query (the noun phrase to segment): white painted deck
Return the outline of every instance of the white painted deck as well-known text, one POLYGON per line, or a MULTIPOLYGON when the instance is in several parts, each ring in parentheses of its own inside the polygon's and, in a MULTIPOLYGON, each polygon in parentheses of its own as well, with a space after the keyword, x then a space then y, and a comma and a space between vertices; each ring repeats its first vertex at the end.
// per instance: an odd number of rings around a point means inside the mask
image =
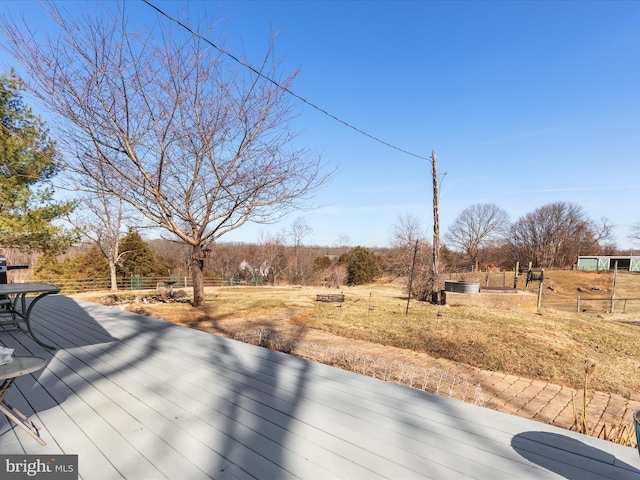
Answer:
POLYGON ((16 355, 38 355, 48 360, 46 369, 19 379, 7 399, 43 426, 42 436, 48 445, 42 447, 20 429, 0 418, 0 453, 79 454, 80 478, 87 479, 295 479, 373 478, 492 479, 640 479, 640 457, 636 450, 509 415, 406 388, 253 346, 111 308, 55 296, 43 299, 35 310, 35 328, 44 340, 60 347, 52 353, 37 345, 26 333, 0 331, 0 343, 16 349, 16 355))

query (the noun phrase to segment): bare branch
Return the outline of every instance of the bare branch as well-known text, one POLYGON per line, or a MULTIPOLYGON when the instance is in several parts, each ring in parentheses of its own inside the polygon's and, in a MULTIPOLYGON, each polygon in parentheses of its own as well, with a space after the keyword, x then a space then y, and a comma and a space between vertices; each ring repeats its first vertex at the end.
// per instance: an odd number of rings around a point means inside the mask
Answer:
MULTIPOLYGON (((581 206, 568 202, 556 202, 538 208, 534 211, 525 215, 512 225, 508 239, 516 258, 522 262, 532 262, 534 266, 545 267, 563 267, 575 263, 578 255, 587 255, 598 254, 600 250, 597 233, 593 230, 594 224, 590 220, 581 206)), ((607 226, 602 232, 606 234, 607 226)), ((608 222, 600 225, 608 226, 608 222)))
MULTIPOLYGON (((330 178, 319 158, 294 144, 295 136, 288 127, 294 113, 286 90, 296 77, 296 72, 282 78, 277 85, 264 79, 264 71, 272 78, 281 70, 273 55, 273 40, 258 71, 240 70, 204 41, 164 22, 157 22, 151 29, 137 30, 127 22, 123 6, 76 18, 62 14, 54 3, 47 9, 59 29, 37 37, 24 21, 19 24, 5 18, 0 21, 8 41, 7 47, 29 74, 24 84, 53 112, 60 115, 65 149, 76 154, 67 160, 67 169, 76 173, 78 188, 94 192, 96 187, 136 209, 153 225, 163 228, 193 247, 194 266, 201 265, 201 248, 248 222, 266 223, 275 221, 301 205, 330 178)), ((213 24, 208 18, 202 23, 213 24)))
POLYGON ((446 235, 447 240, 451 246, 460 250, 468 256, 477 268, 478 256, 479 250, 490 242, 504 235, 509 225, 510 221, 509 217, 506 211, 493 204, 476 204, 463 210, 450 227, 446 235))
POLYGON ((640 245, 640 222, 638 222, 631 226, 630 234, 628 236, 629 240, 630 238, 634 244, 639 245, 640 245))

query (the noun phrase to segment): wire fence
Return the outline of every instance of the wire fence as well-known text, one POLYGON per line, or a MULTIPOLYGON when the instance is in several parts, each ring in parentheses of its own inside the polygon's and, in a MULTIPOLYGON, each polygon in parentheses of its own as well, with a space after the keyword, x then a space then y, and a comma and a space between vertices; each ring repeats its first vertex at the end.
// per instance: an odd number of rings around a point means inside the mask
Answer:
POLYGON ((301 341, 278 335, 271 331, 259 329, 251 331, 237 333, 234 338, 240 341, 286 353, 317 362, 408 387, 478 405, 485 406, 481 385, 472 386, 466 377, 434 367, 428 369, 411 364, 394 360, 390 362, 370 356, 332 346, 327 346, 305 341, 301 341))
POLYGON ((640 311, 640 298, 629 298, 593 297, 583 297, 579 295, 561 295, 557 294, 551 295, 542 294, 541 307, 569 312, 602 314, 607 313, 636 313, 640 311))
MULTIPOLYGON (((634 297, 619 298, 586 296, 561 294, 555 291, 551 294, 546 290, 550 287, 543 285, 543 291, 541 297, 541 307, 571 312, 588 313, 635 313, 640 312, 640 298, 634 297)), ((514 290, 514 282, 518 283, 518 289, 522 289, 525 281, 512 271, 491 272, 488 276, 486 272, 474 271, 469 267, 455 272, 448 272, 443 276, 448 279, 455 279, 464 278, 479 282, 481 289, 514 290)), ((139 290, 192 288, 192 276, 148 276, 134 276, 117 278, 117 288, 122 291, 131 290, 139 290)), ((81 279, 57 278, 37 278, 39 282, 55 284, 61 288, 62 293, 76 293, 92 291, 111 290, 111 283, 110 278, 104 277, 81 279)), ((259 286, 264 283, 258 279, 245 279, 234 276, 225 278, 208 276, 203 278, 204 287, 239 286, 259 286)), ((531 293, 537 293, 538 287, 537 283, 527 290, 531 293)))
POLYGON ((607 313, 627 313, 628 308, 636 310, 635 306, 640 305, 640 298, 585 298, 578 296, 576 300, 576 312, 599 311, 607 313))
MULTIPOLYGON (((544 275, 545 279, 540 296, 540 307, 570 312, 587 313, 640 313, 640 298, 635 296, 636 292, 628 288, 623 292, 623 296, 617 292, 613 299, 610 292, 608 295, 597 296, 599 288, 585 289, 576 288, 577 294, 560 293, 547 281, 547 277, 553 277, 559 273, 566 274, 567 270, 556 270, 548 269, 544 275)), ((481 290, 526 291, 533 294, 539 294, 539 281, 534 281, 526 284, 526 276, 519 272, 505 270, 489 272, 470 268, 463 268, 443 274, 446 279, 471 281, 478 282, 481 290)), ((612 283, 614 272, 610 270, 602 270, 597 273, 604 275, 609 275, 607 282, 612 283)), ((624 276, 637 276, 638 272, 618 272, 619 280, 624 276)))
MULTIPOLYGON (((118 290, 145 290, 163 288, 189 288, 193 286, 191 277, 167 277, 145 276, 133 276, 126 278, 118 278, 117 283, 118 290)), ((75 293, 91 291, 111 290, 111 282, 109 278, 103 278, 72 279, 64 278, 38 278, 37 281, 41 282, 54 284, 60 287, 63 293, 75 293)), ((210 287, 240 285, 233 278, 225 279, 217 277, 205 277, 203 280, 205 287, 210 287)))

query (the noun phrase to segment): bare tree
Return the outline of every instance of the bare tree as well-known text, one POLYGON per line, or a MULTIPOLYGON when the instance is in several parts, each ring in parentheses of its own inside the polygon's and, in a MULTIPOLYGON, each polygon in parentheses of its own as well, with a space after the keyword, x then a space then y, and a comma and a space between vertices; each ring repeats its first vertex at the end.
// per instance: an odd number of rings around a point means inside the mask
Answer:
POLYGON ((400 247, 413 246, 416 240, 424 240, 424 233, 419 219, 416 217, 409 214, 403 214, 399 215, 396 223, 394 224, 392 232, 391 245, 392 248, 400 247))
POLYGON ((338 237, 338 239, 334 242, 333 247, 342 251, 345 251, 352 247, 352 241, 350 237, 347 235, 343 234, 338 237))
POLYGON ((117 266, 126 252, 119 252, 120 241, 126 233, 123 231, 124 211, 123 199, 101 194, 99 192, 93 195, 86 195, 82 201, 83 208, 80 214, 73 219, 72 223, 83 231, 85 236, 98 248, 109 264, 111 290, 116 291, 118 287, 117 276, 117 266))
POLYGON ((477 271, 478 265, 478 254, 480 249, 504 234, 509 226, 510 220, 506 211, 494 204, 475 204, 462 211, 448 229, 446 239, 453 248, 461 251, 469 257, 477 271))
POLYGON ((297 217, 290 227, 288 234, 293 249, 292 284, 299 284, 303 282, 305 274, 302 259, 302 245, 305 238, 313 232, 313 230, 302 217, 297 217))
POLYGON ((610 244, 614 242, 614 230, 616 226, 615 224, 611 223, 609 219, 605 217, 601 217, 598 221, 591 221, 589 226, 591 231, 593 235, 593 240, 596 245, 601 245, 610 244))
POLYGON ((531 261, 535 266, 546 267, 562 267, 573 264, 580 253, 599 249, 592 228, 593 224, 587 216, 582 207, 576 204, 568 202, 556 202, 538 208, 534 211, 525 215, 511 226, 508 240, 513 250, 515 257, 522 262, 531 261))
POLYGON ((326 281, 326 285, 331 288, 338 288, 346 284, 348 276, 347 267, 344 265, 334 264, 326 270, 325 275, 326 281))
MULTIPOLYGON (((285 88, 289 88, 297 74, 282 76, 273 55, 273 39, 258 70, 243 69, 204 40, 161 18, 149 29, 135 31, 126 19, 123 5, 111 11, 112 4, 82 18, 70 18, 51 3, 47 10, 58 27, 57 33, 33 33, 25 20, 20 24, 6 18, 0 21, 7 39, 5 46, 27 71, 26 87, 63 120, 60 135, 68 152, 75 152, 65 167, 78 175, 78 187, 93 190, 96 185, 141 212, 150 226, 163 228, 191 247, 191 271, 194 289, 193 306, 204 305, 203 250, 222 236, 248 222, 267 223, 275 221, 298 206, 329 179, 319 158, 294 145, 289 123, 294 114, 285 88)), ((214 25, 210 18, 203 18, 201 25, 214 25)))
POLYGON ((261 233, 258 240, 255 255, 268 282, 275 286, 283 273, 288 268, 284 242, 282 236, 283 235, 273 236, 261 233))
POLYGON ((640 245, 640 222, 636 222, 631 228, 628 237, 634 244, 639 245, 640 245))
MULTIPOLYGON (((414 216, 406 214, 399 216, 393 227, 390 244, 391 248, 385 257, 385 269, 395 277, 408 276, 412 266, 416 242, 420 245, 430 245, 426 239, 419 220, 414 216)), ((420 269, 423 266, 419 264, 420 269)))
POLYGON ((238 275, 240 265, 243 259, 245 248, 231 244, 217 243, 212 246, 212 251, 210 257, 205 260, 206 267, 215 275, 226 281, 230 281, 233 277, 238 275))

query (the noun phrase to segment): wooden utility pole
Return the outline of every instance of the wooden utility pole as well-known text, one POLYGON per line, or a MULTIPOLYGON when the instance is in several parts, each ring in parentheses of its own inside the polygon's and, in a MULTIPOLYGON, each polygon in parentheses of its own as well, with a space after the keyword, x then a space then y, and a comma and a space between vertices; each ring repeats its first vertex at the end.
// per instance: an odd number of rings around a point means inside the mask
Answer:
POLYGON ((432 273, 433 277, 432 290, 432 302, 440 304, 439 285, 438 258, 439 254, 439 223, 438 200, 438 185, 437 168, 436 151, 433 149, 431 158, 432 162, 433 192, 433 208, 434 224, 433 247, 433 268, 432 273))

